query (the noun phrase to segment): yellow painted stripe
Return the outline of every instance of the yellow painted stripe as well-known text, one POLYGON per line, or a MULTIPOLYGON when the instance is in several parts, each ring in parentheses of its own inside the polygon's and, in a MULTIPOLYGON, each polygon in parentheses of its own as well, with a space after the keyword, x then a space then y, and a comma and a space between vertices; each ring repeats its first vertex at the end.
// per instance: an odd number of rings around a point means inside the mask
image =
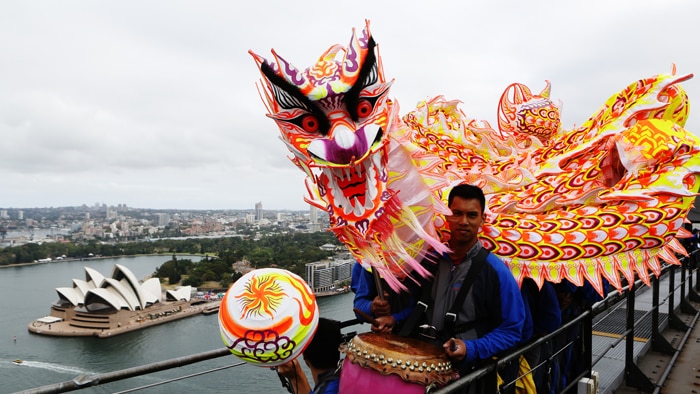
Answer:
MULTIPOLYGON (((592 334, 595 335, 613 338, 620 338, 620 334, 609 333, 605 332, 596 331, 592 331, 592 334)), ((648 338, 634 337, 633 336, 634 341, 646 343, 650 340, 648 338)))

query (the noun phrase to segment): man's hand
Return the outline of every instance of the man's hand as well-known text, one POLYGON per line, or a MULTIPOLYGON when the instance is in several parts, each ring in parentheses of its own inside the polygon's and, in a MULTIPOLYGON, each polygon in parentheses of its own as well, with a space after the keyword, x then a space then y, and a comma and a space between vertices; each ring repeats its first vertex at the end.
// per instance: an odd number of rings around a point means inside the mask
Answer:
POLYGON ((311 392, 311 387, 298 360, 292 360, 284 364, 277 366, 276 370, 279 375, 288 379, 294 394, 305 394, 311 392))
POLYGON ((395 321, 393 316, 380 316, 375 319, 379 326, 372 325, 371 330, 374 332, 383 333, 381 334, 390 333, 395 325, 395 321))
POLYGON ((303 371, 299 362, 295 360, 291 360, 284 364, 278 366, 277 371, 280 375, 285 377, 289 379, 295 379, 299 375, 304 375, 303 371))
POLYGON ((387 292, 384 292, 384 300, 383 300, 377 296, 371 303, 370 308, 371 313, 376 317, 387 316, 391 314, 391 310, 390 305, 388 301, 389 295, 387 292))
POLYGON ((467 351, 466 345, 464 341, 454 338, 452 338, 443 344, 443 347, 450 358, 457 361, 461 361, 466 357, 467 351))

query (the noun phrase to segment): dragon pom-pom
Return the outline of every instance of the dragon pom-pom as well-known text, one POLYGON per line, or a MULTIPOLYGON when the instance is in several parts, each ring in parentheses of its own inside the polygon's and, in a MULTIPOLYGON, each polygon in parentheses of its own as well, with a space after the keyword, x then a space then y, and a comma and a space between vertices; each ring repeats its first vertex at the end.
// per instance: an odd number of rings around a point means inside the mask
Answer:
POLYGON ((219 325, 223 341, 233 354, 248 363, 270 367, 280 365, 297 357, 303 351, 315 332, 318 323, 319 311, 314 294, 305 281, 298 276, 286 270, 270 268, 253 270, 237 280, 225 294, 219 310, 219 325))

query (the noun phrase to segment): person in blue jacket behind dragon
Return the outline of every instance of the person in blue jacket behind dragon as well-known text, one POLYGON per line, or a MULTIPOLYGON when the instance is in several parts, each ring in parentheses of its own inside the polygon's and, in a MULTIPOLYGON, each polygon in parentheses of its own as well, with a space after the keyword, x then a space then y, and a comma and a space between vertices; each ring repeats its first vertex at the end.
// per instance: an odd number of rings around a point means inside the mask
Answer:
POLYGON ((382 278, 379 285, 383 290, 383 297, 379 297, 376 282, 373 273, 367 270, 357 261, 352 269, 351 280, 351 289, 354 294, 353 307, 361 312, 355 312, 356 317, 361 321, 372 323, 367 321, 367 317, 375 319, 379 317, 386 317, 393 320, 392 326, 394 331, 398 330, 401 324, 410 314, 413 308, 414 303, 411 291, 403 292, 393 292, 382 278))

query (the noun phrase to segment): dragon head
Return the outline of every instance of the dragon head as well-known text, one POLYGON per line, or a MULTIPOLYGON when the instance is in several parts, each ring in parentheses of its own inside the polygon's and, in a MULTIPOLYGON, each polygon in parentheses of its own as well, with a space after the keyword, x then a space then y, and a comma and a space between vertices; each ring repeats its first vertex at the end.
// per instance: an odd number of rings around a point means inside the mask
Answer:
POLYGON ((337 222, 341 217, 351 222, 362 222, 381 211, 381 199, 385 197, 387 179, 386 162, 387 141, 386 132, 392 121, 392 103, 387 96, 392 82, 386 82, 375 42, 371 35, 368 24, 358 37, 354 29, 348 47, 334 45, 321 55, 315 64, 301 72, 273 50, 275 62, 270 62, 252 52, 262 74, 261 84, 268 107, 268 114, 278 125, 282 139, 293 156, 291 160, 307 173, 310 190, 315 196, 309 202, 327 211, 337 222))
POLYGON ((433 213, 445 211, 440 200, 433 197, 431 190, 441 185, 424 181, 411 157, 417 152, 411 151, 406 140, 406 129, 398 114, 398 105, 387 97, 392 81, 386 82, 377 46, 367 23, 359 36, 354 29, 348 47, 334 45, 321 55, 315 64, 301 72, 273 51, 274 63, 250 51, 263 75, 259 88, 267 107, 269 117, 275 120, 281 133, 281 138, 292 154, 291 161, 306 173, 307 202, 328 212, 332 230, 365 267, 376 267, 394 289, 405 287, 395 278, 403 278, 414 270, 423 275, 428 273, 419 263, 429 247, 439 250, 445 249, 432 225, 433 213))

